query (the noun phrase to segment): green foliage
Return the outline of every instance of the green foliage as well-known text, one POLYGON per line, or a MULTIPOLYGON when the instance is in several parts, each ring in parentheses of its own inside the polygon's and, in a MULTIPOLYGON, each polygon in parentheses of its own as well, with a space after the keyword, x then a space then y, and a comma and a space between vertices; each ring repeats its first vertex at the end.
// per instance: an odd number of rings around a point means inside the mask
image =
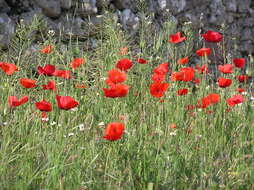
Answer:
MULTIPOLYGON (((62 44, 48 37, 41 36, 45 41, 37 47, 37 51, 29 56, 23 51, 30 46, 33 39, 28 38, 33 30, 40 30, 41 23, 37 20, 27 27, 19 26, 17 36, 13 42, 11 52, 1 55, 1 61, 6 61, 17 63, 20 71, 11 76, 7 76, 1 70, 0 88, 0 186, 2 190, 13 189, 83 189, 104 190, 119 189, 127 190, 140 189, 156 190, 181 189, 199 190, 210 189, 253 189, 254 174, 253 155, 254 119, 253 102, 249 101, 233 108, 231 112, 226 111, 225 101, 211 107, 212 114, 207 114, 205 110, 186 111, 184 107, 189 104, 196 104, 198 99, 209 93, 220 93, 222 101, 235 93, 235 86, 222 90, 206 82, 196 87, 197 91, 183 97, 176 96, 176 90, 180 88, 193 88, 185 84, 172 84, 161 102, 149 95, 149 88, 151 73, 157 63, 168 61, 177 69, 176 59, 188 55, 192 52, 192 32, 189 26, 184 26, 183 31, 189 38, 184 46, 175 48, 167 42, 169 35, 176 32, 176 27, 174 23, 170 22, 165 23, 163 30, 153 33, 149 32, 153 26, 145 17, 141 21, 141 28, 138 32, 138 42, 134 44, 133 39, 122 31, 110 15, 106 19, 99 36, 97 48, 91 51, 82 51, 78 42, 74 40, 67 44, 62 44), (40 86, 36 89, 29 90, 21 87, 18 83, 20 77, 29 77, 37 80, 39 85, 47 83, 48 78, 31 73, 31 68, 36 69, 38 65, 53 64, 64 69, 68 69, 68 63, 75 57, 84 57, 86 61, 75 73, 77 78, 70 80, 56 79, 59 94, 75 97, 80 103, 76 111, 65 111, 57 109, 55 99, 55 93, 42 91, 40 86), (150 62, 146 65, 135 65, 133 69, 128 72, 128 79, 126 83, 131 86, 128 96, 124 98, 114 99, 105 98, 101 89, 106 86, 104 81, 108 70, 113 68, 118 59, 125 57, 132 59, 137 56, 145 58, 150 62), (105 124, 114 121, 119 121, 122 114, 125 118, 126 131, 122 139, 115 142, 108 142, 102 138, 105 124), (53 112, 48 113, 49 122, 41 122, 40 114, 35 108, 34 103, 43 99, 53 103, 53 112), (21 96, 28 95, 31 102, 14 109, 8 108, 7 98, 12 95, 21 96), (40 48, 51 43, 55 47, 50 55, 43 55, 39 53, 40 48), (128 47, 129 51, 126 55, 119 55, 119 49, 123 47, 128 47), (87 85, 85 89, 74 88, 76 83, 83 83, 87 85), (169 126, 176 123, 176 129, 169 126), (136 49, 140 50, 137 55, 136 49)), ((249 99, 253 95, 249 93, 245 96, 249 99)), ((208 60, 202 59, 202 64, 208 60)))

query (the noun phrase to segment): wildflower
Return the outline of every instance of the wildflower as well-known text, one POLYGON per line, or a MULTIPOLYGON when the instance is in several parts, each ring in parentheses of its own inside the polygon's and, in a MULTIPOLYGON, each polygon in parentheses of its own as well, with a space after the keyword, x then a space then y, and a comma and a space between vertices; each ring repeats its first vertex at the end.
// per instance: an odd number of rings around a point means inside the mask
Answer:
POLYGON ((120 69, 122 71, 128 71, 133 65, 132 61, 126 58, 119 60, 116 65, 116 68, 120 69))
POLYGON ((0 62, 0 67, 7 75, 11 75, 16 71, 18 71, 18 69, 15 64, 3 62, 0 62))
POLYGON ((166 74, 169 72, 169 63, 165 62, 166 63, 159 64, 153 71, 154 73, 159 74, 165 75, 166 74))
POLYGON ((198 50, 197 49, 196 54, 199 56, 209 56, 211 53, 211 49, 209 48, 202 48, 198 50))
POLYGON ((245 91, 245 90, 241 88, 237 88, 236 91, 240 93, 246 92, 245 91))
POLYGON ((181 33, 179 32, 175 33, 177 34, 172 34, 168 37, 170 37, 169 42, 175 44, 182 42, 186 40, 186 37, 181 37, 181 33))
POLYGON ((111 98, 124 97, 128 94, 129 88, 129 86, 124 84, 113 84, 115 85, 110 85, 110 88, 103 88, 104 94, 107 97, 111 98))
POLYGON ((210 42, 217 43, 221 41, 223 37, 221 36, 223 35, 218 32, 213 31, 209 30, 204 34, 202 34, 202 37, 208 42, 210 42))
POLYGON ((118 140, 122 137, 125 127, 123 123, 117 122, 111 122, 113 123, 109 123, 106 128, 104 132, 104 134, 103 138, 110 141, 114 141, 118 140))
POLYGON ((62 96, 56 95, 57 105, 60 109, 67 110, 74 108, 77 106, 78 106, 79 103, 73 98, 69 96, 62 96))
POLYGON ((214 93, 210 94, 200 100, 198 100, 197 108, 198 107, 204 109, 213 104, 215 104, 219 102, 220 100, 220 96, 217 94, 212 94, 214 93))
POLYGON ((186 68, 181 68, 179 72, 173 72, 171 75, 171 81, 183 81, 185 82, 192 81, 195 75, 195 70, 193 68, 189 67, 184 67, 186 68))
POLYGON ((25 78, 21 78, 20 81, 19 81, 22 86, 26 88, 32 88, 36 87, 36 81, 31 79, 25 78))
POLYGON ((137 63, 142 64, 147 64, 148 61, 142 58, 137 58, 136 61, 137 63))
POLYGON ((74 58, 70 64, 70 67, 73 69, 75 69, 79 67, 86 62, 85 61, 83 58, 74 58))
POLYGON ((243 58, 234 58, 233 61, 234 65, 238 68, 243 68, 245 64, 245 59, 243 58))
POLYGON ((39 51, 44 54, 48 54, 53 50, 53 46, 51 45, 49 45, 44 47, 39 51))
POLYGON ((207 74, 208 72, 208 66, 205 64, 200 67, 199 65, 196 65, 196 68, 199 74, 204 74, 202 73, 207 74))
POLYGON ((165 80, 166 76, 167 75, 163 74, 153 73, 151 79, 152 80, 155 82, 161 82, 165 80))
POLYGON ((192 81, 195 75, 195 70, 191 67, 184 67, 186 68, 181 68, 180 71, 181 73, 182 71, 183 75, 182 81, 186 82, 191 81, 192 81))
POLYGON ((162 97, 165 93, 169 86, 169 84, 167 83, 155 82, 151 84, 150 87, 150 94, 154 97, 158 98, 162 97))
POLYGON ((233 107, 237 104, 243 103, 245 100, 243 96, 241 95, 234 95, 233 97, 229 98, 226 100, 228 105, 231 107, 233 107))
POLYGON ((55 76, 60 77, 66 79, 70 79, 71 77, 71 71, 69 70, 54 70, 56 71, 52 74, 55 76))
POLYGON ((244 83, 248 81, 249 77, 248 75, 240 75, 235 77, 237 78, 235 79, 239 79, 237 80, 241 83, 244 83))
POLYGON ((24 104, 28 101, 28 97, 26 96, 21 97, 19 100, 18 100, 16 96, 9 96, 8 99, 8 103, 10 107, 16 107, 24 104))
POLYGON ((232 84, 232 80, 230 79, 228 79, 221 77, 219 78, 218 79, 218 83, 219 87, 224 88, 225 88, 231 85, 232 84))
POLYGON ((127 46, 125 47, 120 48, 119 54, 123 56, 127 54, 128 54, 128 47, 127 46))
POLYGON ((180 96, 188 94, 188 89, 184 88, 185 89, 180 89, 177 91, 177 95, 180 96))
POLYGON ((42 85, 42 88, 45 90, 49 90, 56 91, 56 85, 54 81, 52 80, 48 81, 48 84, 46 85, 42 85))
POLYGON ((233 70, 234 66, 230 64, 227 64, 223 65, 219 65, 218 68, 219 71, 225 74, 229 74, 233 73, 233 70))
POLYGON ((49 112, 52 111, 52 107, 51 103, 47 102, 44 100, 40 101, 42 102, 36 102, 35 104, 36 108, 40 110, 41 111, 45 112, 49 112))
POLYGON ((53 76, 53 75, 55 71, 55 66, 50 64, 46 64, 44 67, 38 66, 37 70, 40 75, 42 75, 53 76))
POLYGON ((83 89, 86 88, 86 85, 82 83, 81 84, 77 83, 75 84, 75 88, 79 89, 83 89))
POLYGON ((178 59, 177 63, 181 65, 187 64, 189 61, 189 57, 188 56, 180 59, 178 59))
POLYGON ((191 81, 193 81, 193 83, 198 84, 196 85, 200 84, 201 80, 200 78, 195 78, 191 81))
POLYGON ((108 72, 108 82, 106 81, 108 84, 113 83, 115 84, 124 82, 126 79, 127 78, 126 73, 121 71, 117 69, 113 69, 109 71, 108 72))

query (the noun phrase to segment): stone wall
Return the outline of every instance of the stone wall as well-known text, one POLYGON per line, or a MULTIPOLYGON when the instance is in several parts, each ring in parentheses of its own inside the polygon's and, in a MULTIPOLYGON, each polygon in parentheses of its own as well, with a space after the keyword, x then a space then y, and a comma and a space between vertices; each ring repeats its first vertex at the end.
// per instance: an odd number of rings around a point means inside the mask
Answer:
POLYGON ((52 29, 57 30, 67 35, 71 33, 76 36, 82 38, 87 38, 87 31, 83 28, 91 22, 93 26, 102 21, 100 15, 105 14, 105 10, 110 10, 116 13, 116 19, 122 24, 124 29, 134 32, 138 29, 140 20, 138 13, 140 3, 146 4, 148 12, 154 12, 155 18, 154 22, 161 23, 165 18, 165 16, 169 11, 176 22, 180 23, 191 21, 196 28, 204 31, 210 29, 218 31, 224 25, 227 35, 235 38, 239 50, 243 55, 254 54, 254 40, 253 36, 254 32, 254 0, 0 0, 0 46, 7 48, 15 31, 16 23, 22 19, 25 23, 29 24, 34 15, 42 15, 52 29))

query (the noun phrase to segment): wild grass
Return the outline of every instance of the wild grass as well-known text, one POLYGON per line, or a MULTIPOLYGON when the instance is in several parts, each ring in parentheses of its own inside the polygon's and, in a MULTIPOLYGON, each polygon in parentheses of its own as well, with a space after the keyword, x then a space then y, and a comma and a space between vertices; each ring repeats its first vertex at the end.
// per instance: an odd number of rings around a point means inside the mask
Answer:
MULTIPOLYGON (((19 67, 19 71, 9 77, 1 70, 0 87, 1 98, 0 103, 0 189, 6 190, 13 189, 65 189, 86 190, 138 189, 159 190, 180 189, 201 190, 234 189, 240 190, 253 189, 254 174, 253 147, 254 131, 253 90, 253 84, 244 84, 240 87, 247 89, 246 100, 243 104, 233 107, 231 111, 227 112, 226 99, 237 93, 238 82, 232 77, 234 84, 225 89, 218 88, 216 84, 203 80, 200 85, 168 81, 171 85, 161 101, 151 96, 149 92, 150 78, 153 68, 160 63, 169 61, 174 71, 180 67, 176 62, 178 58, 195 54, 191 25, 185 25, 183 29, 188 39, 182 46, 175 46, 167 42, 169 34, 177 32, 175 24, 170 22, 165 23, 164 29, 155 33, 148 32, 154 28, 148 19, 141 20, 141 28, 135 37, 130 37, 114 22, 107 18, 97 36, 97 48, 86 52, 85 43, 72 38, 68 43, 60 43, 61 36, 56 37, 49 33, 43 33, 44 29, 39 20, 35 21, 29 26, 21 25, 9 51, 1 52, 0 61, 14 63, 19 67), (73 97, 80 103, 76 110, 63 111, 56 107, 55 92, 43 91, 39 86, 47 82, 49 77, 38 75, 36 71, 38 65, 51 64, 63 69, 68 69, 68 63, 75 57, 83 57, 87 62, 75 71, 75 78, 70 80, 55 78, 59 94, 73 97), (132 86, 127 96, 123 98, 106 98, 103 93, 102 88, 106 87, 105 79, 108 70, 113 69, 117 61, 124 57, 134 61, 134 57, 142 57, 150 62, 145 65, 136 64, 128 73, 127 85, 132 86), (109 123, 116 121, 125 122, 125 133, 120 140, 113 142, 107 141, 102 138, 105 126, 109 123), (199 99, 210 93, 219 93, 222 101, 204 110, 198 109, 187 111, 184 106, 191 104, 195 105, 199 99), (53 111, 48 114, 49 121, 42 122, 39 111, 35 107, 34 102, 44 99, 53 104, 53 111), (7 102, 8 97, 14 95, 20 97, 24 95, 29 96, 29 103, 13 109, 9 108, 7 102), (34 89, 26 89, 20 86, 18 80, 23 77, 37 80, 38 87, 34 89), (34 29, 43 40, 31 49, 32 40, 29 36, 34 29), (52 53, 45 55, 39 52, 40 48, 49 44, 53 45, 54 49, 52 53), (176 96, 176 91, 180 88, 189 88, 191 92, 185 96, 176 96), (128 47, 129 51, 127 55, 122 56, 118 51, 124 47, 128 47), (75 88, 76 83, 85 84, 86 88, 82 89, 75 88), (211 114, 207 114, 207 110, 212 110, 211 114), (171 128, 172 124, 176 124, 176 128, 171 128)), ((208 59, 198 59, 192 59, 191 64, 202 63, 209 63, 208 59)), ((248 59, 246 66, 252 68, 253 60, 248 59)))

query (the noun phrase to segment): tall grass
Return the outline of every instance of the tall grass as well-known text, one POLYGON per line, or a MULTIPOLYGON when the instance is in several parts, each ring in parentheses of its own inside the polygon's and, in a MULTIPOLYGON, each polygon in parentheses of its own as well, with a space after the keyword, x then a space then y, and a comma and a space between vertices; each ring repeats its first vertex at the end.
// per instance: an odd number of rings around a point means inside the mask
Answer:
MULTIPOLYGON (((219 89, 217 85, 205 80, 197 86, 179 82, 170 82, 170 86, 162 101, 151 96, 149 92, 150 78, 152 71, 156 65, 169 60, 174 70, 178 69, 177 59, 189 55, 194 54, 192 29, 186 25, 183 29, 189 40, 182 46, 176 47, 167 42, 169 35, 176 32, 175 24, 170 22, 165 23, 164 29, 155 33, 148 33, 152 26, 148 19, 142 19, 136 43, 111 18, 105 18, 105 22, 97 36, 97 48, 91 51, 82 51, 76 39, 70 39, 69 43, 62 43, 55 38, 45 33, 39 33, 44 39, 34 52, 29 48, 31 42, 28 36, 35 28, 39 31, 44 31, 39 20, 35 21, 29 26, 19 25, 17 36, 13 42, 11 50, 0 55, 0 61, 16 63, 20 70, 11 76, 6 75, 1 70, 0 87, 1 98, 0 103, 0 189, 77 189, 99 189, 146 189, 150 190, 189 189, 197 190, 212 189, 253 189, 254 173, 253 150, 254 129, 253 92, 248 84, 243 84, 243 88, 250 89, 245 96, 247 102, 236 106, 228 113, 225 99, 236 93, 237 82, 234 78, 234 84, 226 89, 219 89), (60 95, 67 95, 75 98, 80 103, 76 110, 65 111, 57 109, 54 92, 44 91, 39 87, 30 90, 20 87, 18 80, 23 77, 36 79, 38 85, 45 84, 50 78, 36 74, 37 65, 53 64, 62 69, 68 69, 68 63, 75 57, 85 57, 86 63, 75 72, 76 78, 69 80, 55 78, 60 95), (128 73, 127 85, 132 86, 127 97, 112 99, 104 97, 102 88, 106 87, 105 80, 108 70, 112 69, 117 61, 124 57, 131 59, 135 57, 143 57, 150 62, 145 65, 136 64, 128 73), (125 133, 120 141, 110 142, 102 138, 106 124, 115 121, 123 121, 126 127, 125 133), (185 106, 191 104, 196 104, 197 100, 210 93, 217 93, 221 95, 221 102, 207 109, 213 111, 209 115, 206 110, 196 109, 192 111, 186 111, 185 106), (53 111, 48 114, 49 121, 43 122, 33 103, 43 99, 53 103, 53 111), (30 99, 29 103, 14 109, 8 107, 7 100, 10 95, 22 96, 27 95, 30 99), (49 44, 54 45, 54 51, 48 55, 39 54, 40 47, 49 44), (185 96, 175 96, 178 88, 188 88, 193 91, 185 96), (119 50, 123 47, 128 47, 129 51, 127 55, 120 55, 119 50), (74 88, 77 83, 84 83, 87 88, 83 89, 74 88), (172 124, 176 124, 176 128, 171 128, 172 124), (123 115, 125 120, 119 120, 123 115)), ((254 61, 248 60, 248 68, 254 61)), ((204 64, 207 60, 203 58, 200 62, 204 64)), ((191 63, 196 64, 195 60, 191 63)))

